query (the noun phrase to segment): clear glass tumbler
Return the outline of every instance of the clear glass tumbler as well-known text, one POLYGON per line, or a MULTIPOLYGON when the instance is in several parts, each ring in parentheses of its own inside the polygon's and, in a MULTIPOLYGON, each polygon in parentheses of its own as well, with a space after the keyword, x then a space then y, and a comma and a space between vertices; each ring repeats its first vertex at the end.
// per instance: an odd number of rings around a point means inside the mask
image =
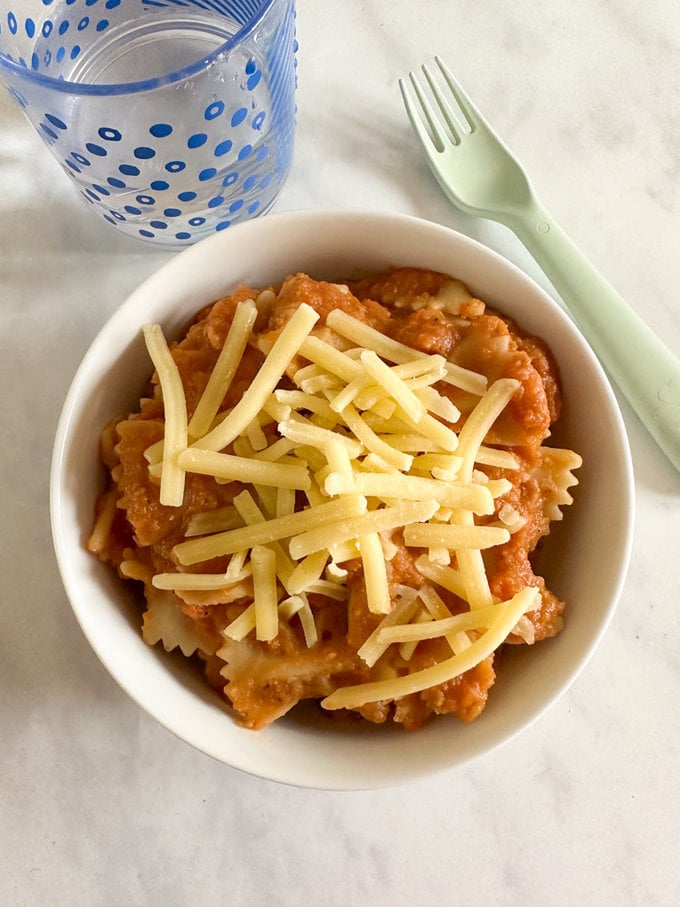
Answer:
POLYGON ((87 202, 106 221, 127 235, 167 246, 181 246, 265 212, 273 205, 289 172, 293 152, 295 121, 295 0, 0 0, 0 78, 87 202))

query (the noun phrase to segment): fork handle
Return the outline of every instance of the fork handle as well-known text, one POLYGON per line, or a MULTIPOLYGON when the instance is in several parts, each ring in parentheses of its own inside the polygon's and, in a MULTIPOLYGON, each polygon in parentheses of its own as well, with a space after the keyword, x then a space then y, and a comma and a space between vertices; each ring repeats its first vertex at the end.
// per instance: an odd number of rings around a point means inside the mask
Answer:
POLYGON ((599 273, 550 215, 537 202, 520 215, 506 222, 526 247, 552 283, 601 362, 668 459, 680 472, 680 362, 599 273))

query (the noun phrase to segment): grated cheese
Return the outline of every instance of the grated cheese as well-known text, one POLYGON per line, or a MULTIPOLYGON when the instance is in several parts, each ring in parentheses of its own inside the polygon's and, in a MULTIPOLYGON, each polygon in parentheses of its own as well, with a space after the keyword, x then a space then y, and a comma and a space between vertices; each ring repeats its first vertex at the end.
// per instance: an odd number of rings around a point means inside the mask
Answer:
POLYGON ((202 437, 208 432, 223 400, 239 365, 251 334, 258 312, 256 305, 251 299, 238 304, 224 344, 224 345, 188 426, 189 435, 194 438, 202 437))
POLYGON ((156 324, 144 325, 143 332, 148 352, 158 375, 162 394, 165 414, 165 426, 160 491, 160 503, 172 507, 181 506, 184 494, 185 476, 184 472, 177 463, 177 455, 187 446, 187 421, 186 402, 181 378, 160 326, 156 324))
POLYGON ((282 488, 307 490, 312 482, 304 466, 294 466, 243 457, 200 449, 187 448, 177 456, 178 465, 187 472, 222 478, 234 481, 271 486, 282 488))
POLYGON ((391 599, 387 576, 386 565, 379 533, 375 531, 357 538, 363 568, 368 608, 374 613, 389 613, 391 606, 391 599))
MULTIPOLYGON (((434 499, 415 502, 408 502, 389 507, 351 515, 330 523, 321 523, 316 527, 290 537, 289 548, 292 557, 298 559, 316 551, 328 549, 330 545, 360 538, 370 533, 388 531, 414 522, 425 521, 431 518, 439 507, 434 499)), ((356 500, 365 501, 363 496, 348 495, 339 500, 349 502, 356 500)), ((324 504, 315 509, 330 508, 333 504, 324 504)))
POLYGON ((343 702, 368 701, 379 690, 383 699, 432 676, 455 676, 461 665, 477 663, 520 605, 495 602, 490 593, 481 550, 507 542, 511 524, 506 510, 494 525, 477 525, 474 517, 492 515, 495 499, 512 487, 507 480, 490 481, 474 467, 478 463, 516 469, 515 455, 483 444, 489 429, 512 396, 519 382, 501 378, 488 388, 485 377, 399 343, 337 309, 329 314, 322 338, 311 333, 319 315, 304 303, 298 306, 273 343, 258 343, 266 358, 243 397, 230 411, 218 412, 252 334, 258 308, 252 300, 239 305, 210 379, 188 426, 180 377, 159 328, 147 330, 166 408, 166 437, 144 451, 151 475, 158 472, 178 507, 184 473, 195 473, 246 486, 227 508, 193 515, 174 554, 183 567, 228 557, 226 572, 157 574, 152 580, 156 588, 172 591, 216 591, 252 581, 254 601, 222 633, 237 641, 254 631, 257 641, 272 641, 279 633, 279 622, 297 615, 308 647, 318 640, 315 616, 307 596, 316 594, 343 601, 348 595, 346 561, 360 558, 369 610, 383 618, 359 649, 360 658, 372 666, 393 643, 407 663, 421 640, 445 636, 453 657, 424 672, 336 691, 322 703, 327 708, 339 708, 343 702), (402 531, 405 545, 427 550, 415 563, 424 581, 422 589, 389 588, 387 562, 399 549, 388 539, 393 531, 402 531), (461 412, 434 386, 443 380, 480 397, 459 433, 452 428, 461 412), (437 585, 468 604, 469 610, 453 617, 436 589, 437 585), (331 331, 358 346, 344 352, 327 340, 331 331), (278 386, 284 374, 291 374, 296 390, 278 386), (297 356, 311 364, 290 369, 297 356), (458 568, 448 565, 454 550, 458 568), (483 634, 473 642, 467 631, 483 634), (301 510, 300 492, 309 503, 301 510))
POLYGON ((391 679, 339 688, 321 702, 322 707, 331 710, 342 708, 357 708, 370 702, 397 699, 449 681, 475 666, 488 657, 504 642, 524 613, 536 607, 536 600, 540 595, 535 587, 527 587, 518 593, 502 607, 498 607, 498 616, 489 628, 467 648, 450 658, 419 671, 391 679))
POLYGON ((471 526, 430 523, 426 525, 420 524, 406 526, 404 530, 405 545, 412 547, 445 548, 457 550, 470 548, 480 550, 500 545, 508 541, 510 537, 509 531, 505 528, 490 526, 471 526))
POLYGON ((221 450, 235 439, 257 415, 278 383, 281 377, 319 317, 318 313, 305 304, 301 304, 284 327, 274 343, 262 366, 241 399, 222 423, 206 435, 195 442, 196 447, 211 450, 221 450))
POLYGON ((360 356, 361 362, 369 375, 390 395, 409 416, 416 423, 426 414, 426 407, 404 380, 400 377, 371 350, 366 350, 360 356))
POLYGON ((273 640, 278 634, 278 599, 275 567, 276 557, 275 553, 271 548, 260 545, 254 545, 251 550, 251 559, 253 578, 253 594, 255 610, 256 639, 263 641, 273 640))
MULTIPOLYGON (((342 311, 337 309, 328 314, 327 324, 337 333, 390 361, 398 363, 406 363, 417 357, 426 357, 428 354, 415 350, 388 337, 375 329, 342 311)), ((445 366, 447 374, 444 378, 462 389, 478 395, 484 393, 486 386, 486 378, 478 373, 460 367, 446 361, 445 366)))
POLYGON ((156 589, 173 590, 218 590, 241 582, 252 574, 252 569, 244 568, 238 574, 233 574, 228 577, 224 574, 174 573, 164 573, 153 575, 152 584, 156 589))
POLYGON ((334 519, 358 517, 366 508, 365 498, 358 496, 347 496, 340 499, 317 505, 292 514, 228 531, 211 536, 188 540, 175 546, 174 552, 181 564, 186 566, 238 551, 243 548, 287 538, 301 531, 308 531, 325 525, 334 519))

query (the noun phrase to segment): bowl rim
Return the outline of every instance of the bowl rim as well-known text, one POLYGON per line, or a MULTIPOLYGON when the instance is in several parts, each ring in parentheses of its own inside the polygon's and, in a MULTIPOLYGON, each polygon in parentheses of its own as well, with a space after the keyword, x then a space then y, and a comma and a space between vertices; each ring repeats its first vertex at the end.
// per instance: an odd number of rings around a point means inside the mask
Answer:
POLYGON ((618 401, 601 366, 576 327, 555 300, 527 274, 496 251, 459 232, 424 219, 398 213, 326 208, 279 213, 245 223, 203 240, 171 257, 133 290, 103 324, 81 360, 67 392, 55 434, 50 473, 50 515, 54 548, 63 585, 73 612, 93 651, 118 684, 140 707, 179 738, 230 767, 258 777, 300 787, 331 790, 375 789, 410 782, 457 768, 490 753, 511 740, 534 723, 570 688, 597 648, 614 615, 626 577, 632 549, 634 514, 634 480, 630 448, 618 401), (74 544, 63 521, 64 503, 69 494, 64 484, 64 468, 74 422, 88 390, 81 385, 93 362, 110 347, 109 336, 129 335, 129 323, 135 322, 138 331, 145 319, 136 315, 138 305, 158 282, 171 282, 175 276, 192 270, 231 243, 231 236, 247 237, 302 226, 313 231, 332 221, 344 223, 348 230, 357 220, 376 229, 420 230, 444 237, 464 253, 472 253, 493 264, 545 304, 559 327, 580 337, 581 351, 597 374, 620 454, 622 510, 628 519, 619 529, 618 573, 596 631, 564 674, 559 685, 510 730, 480 748, 441 764, 426 760, 422 768, 392 769, 385 778, 361 765, 351 778, 321 772, 309 781, 298 771, 268 765, 266 755, 254 766, 246 758, 222 752, 218 747, 208 746, 181 724, 182 720, 170 709, 160 709, 149 702, 149 695, 130 682, 120 665, 112 665, 108 649, 82 602, 78 587, 78 576, 71 566, 69 552, 74 544))

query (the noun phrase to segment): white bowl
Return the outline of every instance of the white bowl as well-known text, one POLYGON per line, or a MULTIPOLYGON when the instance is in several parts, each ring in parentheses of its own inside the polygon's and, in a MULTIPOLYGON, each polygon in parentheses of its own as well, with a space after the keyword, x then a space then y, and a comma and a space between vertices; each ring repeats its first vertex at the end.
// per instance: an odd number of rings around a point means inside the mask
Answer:
POLYGON ((211 237, 177 255, 134 292, 101 330, 80 366, 67 397, 56 436, 52 467, 51 508, 54 542, 64 584, 75 613, 93 649, 118 683, 140 706, 186 742, 230 766, 261 777, 301 786, 329 789, 362 789, 388 786, 459 766, 507 741, 538 718, 572 683, 595 649, 610 620, 625 577, 630 550, 634 501, 630 453, 618 405, 603 371, 581 335, 551 298, 521 271, 479 243, 435 224, 403 216, 345 211, 306 211, 263 218, 211 237), (144 322, 159 321, 169 335, 177 334, 197 310, 242 282, 256 287, 301 270, 319 278, 340 279, 405 264, 445 272, 464 280, 477 295, 549 343, 561 370, 565 407, 552 443, 575 448, 584 458, 574 502, 544 544, 540 565, 550 587, 568 603, 563 633, 534 647, 516 647, 505 657, 482 716, 468 725, 449 715, 412 734, 397 727, 316 722, 305 709, 257 732, 241 728, 198 672, 181 658, 145 646, 140 635, 140 611, 130 587, 84 549, 102 476, 98 460, 99 433, 110 418, 134 407, 151 369, 139 330, 144 322))

